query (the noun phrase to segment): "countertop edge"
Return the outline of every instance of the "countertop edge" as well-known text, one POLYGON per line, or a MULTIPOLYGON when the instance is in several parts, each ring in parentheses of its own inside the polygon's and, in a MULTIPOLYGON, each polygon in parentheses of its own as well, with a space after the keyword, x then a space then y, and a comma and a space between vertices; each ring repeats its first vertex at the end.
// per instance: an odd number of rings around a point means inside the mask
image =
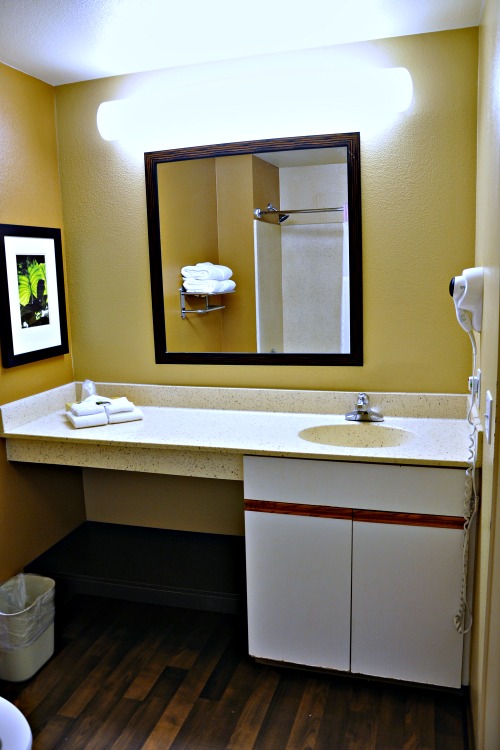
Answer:
MULTIPOLYGON (((245 455, 352 463, 369 463, 402 466, 438 467, 456 469, 465 469, 468 464, 464 461, 449 459, 435 459, 429 456, 417 458, 404 458, 355 454, 332 454, 326 455, 293 451, 288 452, 259 449, 234 449, 175 446, 170 445, 163 447, 145 445, 140 446, 123 443, 106 444, 106 448, 113 453, 111 466, 109 454, 103 457, 101 450, 103 443, 95 442, 82 445, 74 441, 63 441, 56 439, 31 438, 27 436, 22 438, 15 437, 7 438, 7 455, 9 460, 36 463, 59 463, 77 466, 91 466, 95 468, 110 468, 133 471, 150 471, 143 462, 144 454, 148 451, 156 456, 161 453, 166 459, 184 457, 196 463, 200 457, 209 456, 212 463, 219 463, 223 465, 227 458, 239 460, 245 455), (60 453, 61 459, 66 454, 71 455, 71 461, 55 460, 55 453, 60 453), (130 461, 131 453, 140 458, 140 463, 132 465, 130 461), (89 455, 93 455, 93 461, 90 465, 87 459, 89 455)), ((185 476, 185 471, 173 471, 169 461, 169 470, 164 472, 157 468, 152 473, 178 473, 185 476)), ((219 478, 226 478, 225 473, 209 475, 219 478)), ((243 479, 242 475, 229 477, 233 479, 243 479)), ((194 472, 192 476, 206 476, 194 472)))

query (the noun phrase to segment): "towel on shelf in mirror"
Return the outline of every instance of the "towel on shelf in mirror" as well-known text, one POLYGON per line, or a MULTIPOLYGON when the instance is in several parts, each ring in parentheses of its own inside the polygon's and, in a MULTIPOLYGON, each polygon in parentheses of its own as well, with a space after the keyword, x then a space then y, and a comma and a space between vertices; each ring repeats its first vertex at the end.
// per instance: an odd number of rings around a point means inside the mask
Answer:
POLYGON ((185 291, 197 294, 221 294, 230 292, 234 290, 236 286, 235 282, 231 280, 216 281, 214 280, 196 280, 186 279, 183 284, 185 291))
POLYGON ((184 266, 181 270, 181 274, 185 279, 202 280, 210 279, 211 280, 223 281, 231 278, 232 274, 232 269, 226 266, 217 264, 213 264, 209 262, 202 262, 195 265, 190 265, 184 266))

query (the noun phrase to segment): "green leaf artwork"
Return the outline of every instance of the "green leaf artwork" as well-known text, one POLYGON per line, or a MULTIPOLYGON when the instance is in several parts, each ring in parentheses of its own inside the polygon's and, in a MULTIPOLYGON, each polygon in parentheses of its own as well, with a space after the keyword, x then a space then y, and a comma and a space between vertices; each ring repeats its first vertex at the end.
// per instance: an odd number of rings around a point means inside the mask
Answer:
POLYGON ((45 256, 16 255, 19 299, 21 316, 21 327, 26 328, 49 324, 48 292, 47 288, 45 256))

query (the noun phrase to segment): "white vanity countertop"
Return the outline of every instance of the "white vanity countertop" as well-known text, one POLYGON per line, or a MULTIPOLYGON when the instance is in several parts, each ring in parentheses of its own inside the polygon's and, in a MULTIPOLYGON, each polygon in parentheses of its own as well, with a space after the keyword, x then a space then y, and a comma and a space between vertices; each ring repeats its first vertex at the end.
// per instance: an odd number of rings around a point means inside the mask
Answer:
POLYGON ((371 403, 380 407, 386 416, 383 423, 346 423, 343 413, 353 408, 356 394, 320 392, 197 388, 162 386, 133 386, 121 384, 98 384, 98 393, 110 396, 125 395, 142 409, 144 420, 80 429, 73 428, 64 415, 64 403, 75 400, 75 383, 69 385, 0 407, 8 458, 13 460, 234 479, 242 479, 242 458, 244 454, 309 458, 330 460, 453 467, 467 466, 470 426, 465 419, 466 397, 428 394, 371 394, 371 403), (309 442, 299 437, 299 432, 305 428, 328 424, 350 425, 359 432, 360 440, 355 448, 309 442), (411 435, 400 445, 389 447, 362 447, 364 434, 370 437, 385 426, 407 430, 411 435), (390 416, 389 407, 393 413, 409 412, 412 416, 390 416))

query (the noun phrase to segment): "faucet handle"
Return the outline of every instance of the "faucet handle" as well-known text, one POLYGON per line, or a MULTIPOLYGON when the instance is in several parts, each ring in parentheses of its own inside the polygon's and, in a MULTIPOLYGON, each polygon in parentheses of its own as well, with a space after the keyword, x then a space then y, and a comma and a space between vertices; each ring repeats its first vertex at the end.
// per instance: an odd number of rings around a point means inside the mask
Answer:
POLYGON ((370 399, 367 393, 361 391, 358 395, 355 409, 345 415, 345 419, 350 421, 373 422, 380 422, 384 421, 384 418, 377 408, 373 409, 369 407, 370 399))

